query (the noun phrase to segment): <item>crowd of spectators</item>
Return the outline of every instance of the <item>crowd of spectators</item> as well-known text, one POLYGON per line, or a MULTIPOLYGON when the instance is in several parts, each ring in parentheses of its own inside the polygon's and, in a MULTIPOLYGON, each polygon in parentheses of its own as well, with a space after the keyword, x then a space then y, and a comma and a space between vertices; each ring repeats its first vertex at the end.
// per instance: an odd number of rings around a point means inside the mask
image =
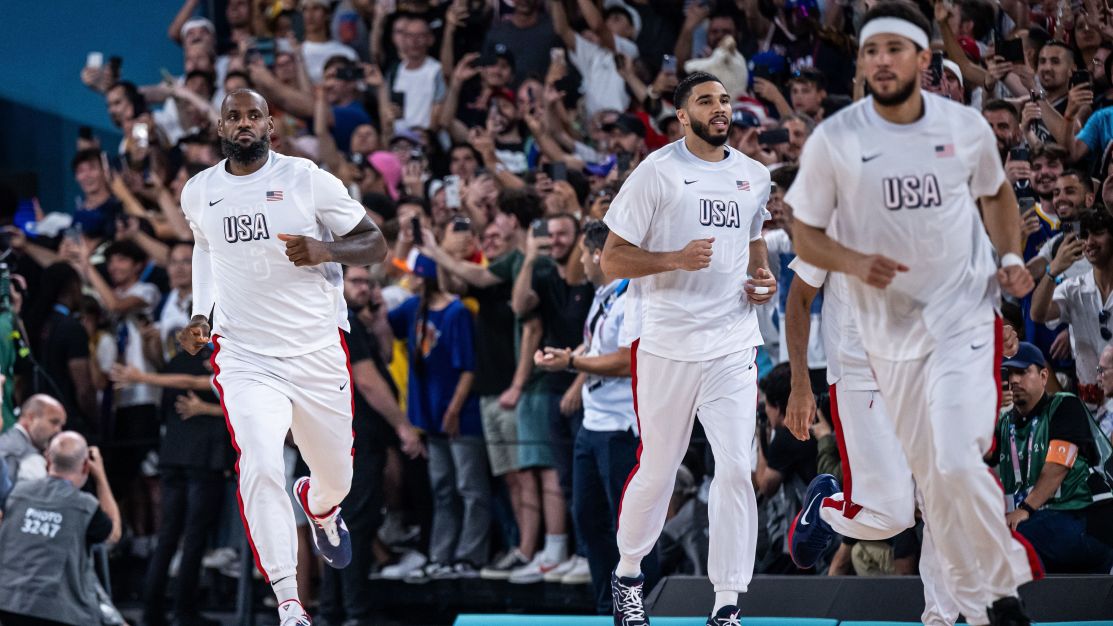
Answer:
MULTIPOLYGON (((606 231, 600 220, 617 190, 648 153, 682 136, 670 98, 679 78, 698 68, 719 75, 735 100, 729 144, 770 169, 774 184, 765 232, 780 296, 762 311, 761 401, 753 478, 762 502, 757 572, 804 574, 788 559, 786 535, 807 483, 818 473, 841 474, 816 303, 808 359, 820 410, 811 441, 797 441, 782 423, 790 387, 782 319, 792 272, 792 211, 781 199, 793 181, 800 152, 816 124, 867 92, 855 68, 856 24, 873 0, 224 0, 185 0, 166 33, 183 51, 173 76, 120 75, 120 64, 91 53, 69 98, 102 98, 116 135, 81 132, 70 166, 83 197, 72 211, 34 205, 34 215, 9 227, 10 316, 18 343, 6 402, 23 408, 0 436, 0 495, 26 519, 31 481, 48 495, 79 490, 91 474, 98 497, 76 503, 89 527, 70 547, 120 538, 113 559, 138 559, 149 568, 143 580, 115 588, 117 597, 143 598, 145 624, 206 623, 195 600, 203 565, 234 575, 239 534, 232 452, 207 357, 179 351, 175 335, 190 319, 192 234, 178 202, 184 181, 223 158, 215 130, 224 94, 248 87, 265 96, 275 121, 274 150, 312 160, 341 180, 385 234, 393 254, 382 266, 345 268, 356 433, 353 490, 342 505, 357 555, 345 572, 321 571, 301 531, 300 593, 329 624, 368 624, 377 610, 365 590, 379 578, 415 583, 463 578, 594 586, 595 610, 610 610, 608 574, 617 559, 613 526, 623 483, 636 461, 638 429, 630 383, 629 348, 637 323, 624 315, 625 282, 606 283, 597 262, 606 231), (101 451, 82 463, 86 441, 101 451)), ((1002 414, 996 466, 1007 475, 1011 524, 1040 538, 1041 554, 1062 571, 1109 571, 1113 557, 1072 558, 1092 544, 1058 546, 1056 537, 1095 515, 1032 524, 1017 507, 1038 487, 1027 471, 1011 473, 1018 422, 1023 430, 1042 393, 1071 392, 1069 426, 1052 427, 1054 441, 1075 441, 1094 484, 1065 510, 1110 506, 1110 436, 1113 432, 1113 157, 1113 10, 1097 0, 960 0, 918 3, 934 24, 934 60, 924 73, 924 89, 981 110, 996 135, 1003 165, 1020 198, 1026 261, 1039 287, 1028 299, 1002 302, 1003 317, 1029 345, 1027 360, 1007 363, 1004 387, 1016 405, 1002 414)), ((664 534, 647 574, 704 573, 708 493, 714 468, 698 427, 677 481, 664 534)), ((920 534, 912 529, 887 542, 844 542, 821 564, 819 574, 915 574, 920 534)), ((0 611, 68 621, 48 603, 15 602, 0 593, 0 611)), ((0 525, 0 563, 20 540, 10 513, 0 525)), ((289 480, 305 471, 290 438, 287 461, 289 480)))

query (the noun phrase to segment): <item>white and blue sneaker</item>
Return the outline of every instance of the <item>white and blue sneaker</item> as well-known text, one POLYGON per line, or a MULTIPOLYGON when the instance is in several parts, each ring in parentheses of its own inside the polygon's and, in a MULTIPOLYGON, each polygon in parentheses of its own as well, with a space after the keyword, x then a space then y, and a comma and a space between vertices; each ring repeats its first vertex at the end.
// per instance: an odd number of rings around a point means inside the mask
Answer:
POLYGON ((644 607, 644 573, 635 578, 620 577, 612 571, 611 585, 614 626, 648 626, 650 623, 644 607))
POLYGON ((312 530, 312 539, 315 547, 327 564, 336 569, 342 569, 350 563, 352 556, 352 546, 349 532, 340 514, 340 506, 335 507, 330 513, 322 517, 316 517, 310 511, 308 503, 308 493, 310 482, 309 477, 301 477, 294 483, 293 492, 296 500, 302 508, 308 519, 314 522, 309 526, 312 530))
POLYGON ((296 600, 289 600, 282 603, 278 608, 280 626, 312 626, 312 620, 306 612, 300 602, 296 600))
POLYGON ((714 614, 709 616, 706 626, 741 626, 740 615, 740 611, 737 606, 729 605, 721 608, 714 614))
POLYGON ((820 512, 823 500, 840 491, 840 487, 836 479, 831 474, 819 474, 811 481, 805 494, 803 507, 794 520, 789 530, 788 539, 790 557, 797 566, 803 569, 811 568, 817 563, 836 535, 830 525, 822 519, 820 512))

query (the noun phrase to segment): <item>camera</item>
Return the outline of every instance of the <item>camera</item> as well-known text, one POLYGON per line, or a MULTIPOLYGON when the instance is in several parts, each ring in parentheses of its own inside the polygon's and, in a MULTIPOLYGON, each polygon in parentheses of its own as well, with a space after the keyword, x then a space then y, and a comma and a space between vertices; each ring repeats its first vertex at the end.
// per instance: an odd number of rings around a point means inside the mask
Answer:
POLYGON ((346 64, 341 66, 337 69, 336 78, 343 81, 357 81, 363 79, 363 73, 361 68, 354 64, 346 64))

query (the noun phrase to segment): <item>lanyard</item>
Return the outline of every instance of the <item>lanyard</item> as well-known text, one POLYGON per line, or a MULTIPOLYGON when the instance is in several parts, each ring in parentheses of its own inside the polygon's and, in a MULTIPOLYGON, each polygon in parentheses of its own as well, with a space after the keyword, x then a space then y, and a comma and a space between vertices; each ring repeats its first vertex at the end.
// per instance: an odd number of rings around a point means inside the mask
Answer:
POLYGON ((1029 428, 1029 434, 1026 448, 1025 467, 1028 471, 1022 474, 1017 444, 1016 431, 1016 426, 1013 420, 1009 420, 1009 432, 1011 459, 1015 479, 1019 486, 1016 495, 1022 499, 1026 497, 1028 492, 1027 483, 1027 474, 1030 474, 1032 459, 1032 451, 1036 428, 1040 417, 1037 415, 1032 418, 1029 428))
POLYGON ((620 296, 626 291, 629 285, 629 279, 625 279, 618 284, 614 290, 604 298, 596 313, 587 325, 585 331, 585 335, 589 341, 594 336, 597 325, 601 318, 605 317, 616 300, 620 296))

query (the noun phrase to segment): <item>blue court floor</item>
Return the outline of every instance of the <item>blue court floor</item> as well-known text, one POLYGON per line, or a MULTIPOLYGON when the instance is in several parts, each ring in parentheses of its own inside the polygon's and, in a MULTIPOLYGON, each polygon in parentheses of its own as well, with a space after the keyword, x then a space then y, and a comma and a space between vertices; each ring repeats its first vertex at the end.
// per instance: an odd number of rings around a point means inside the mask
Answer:
MULTIPOLYGON (((454 623, 455 626, 613 626, 613 620, 608 616, 515 615, 476 614, 459 616, 454 623)), ((857 621, 841 621, 833 619, 803 618, 773 618, 747 617, 742 619, 742 626, 915 626, 915 622, 857 621)), ((653 626, 705 626, 707 618, 697 617, 658 617, 652 619, 653 626)), ((1095 621, 1055 622, 1038 622, 1039 626, 1113 626, 1113 620, 1095 621)))

